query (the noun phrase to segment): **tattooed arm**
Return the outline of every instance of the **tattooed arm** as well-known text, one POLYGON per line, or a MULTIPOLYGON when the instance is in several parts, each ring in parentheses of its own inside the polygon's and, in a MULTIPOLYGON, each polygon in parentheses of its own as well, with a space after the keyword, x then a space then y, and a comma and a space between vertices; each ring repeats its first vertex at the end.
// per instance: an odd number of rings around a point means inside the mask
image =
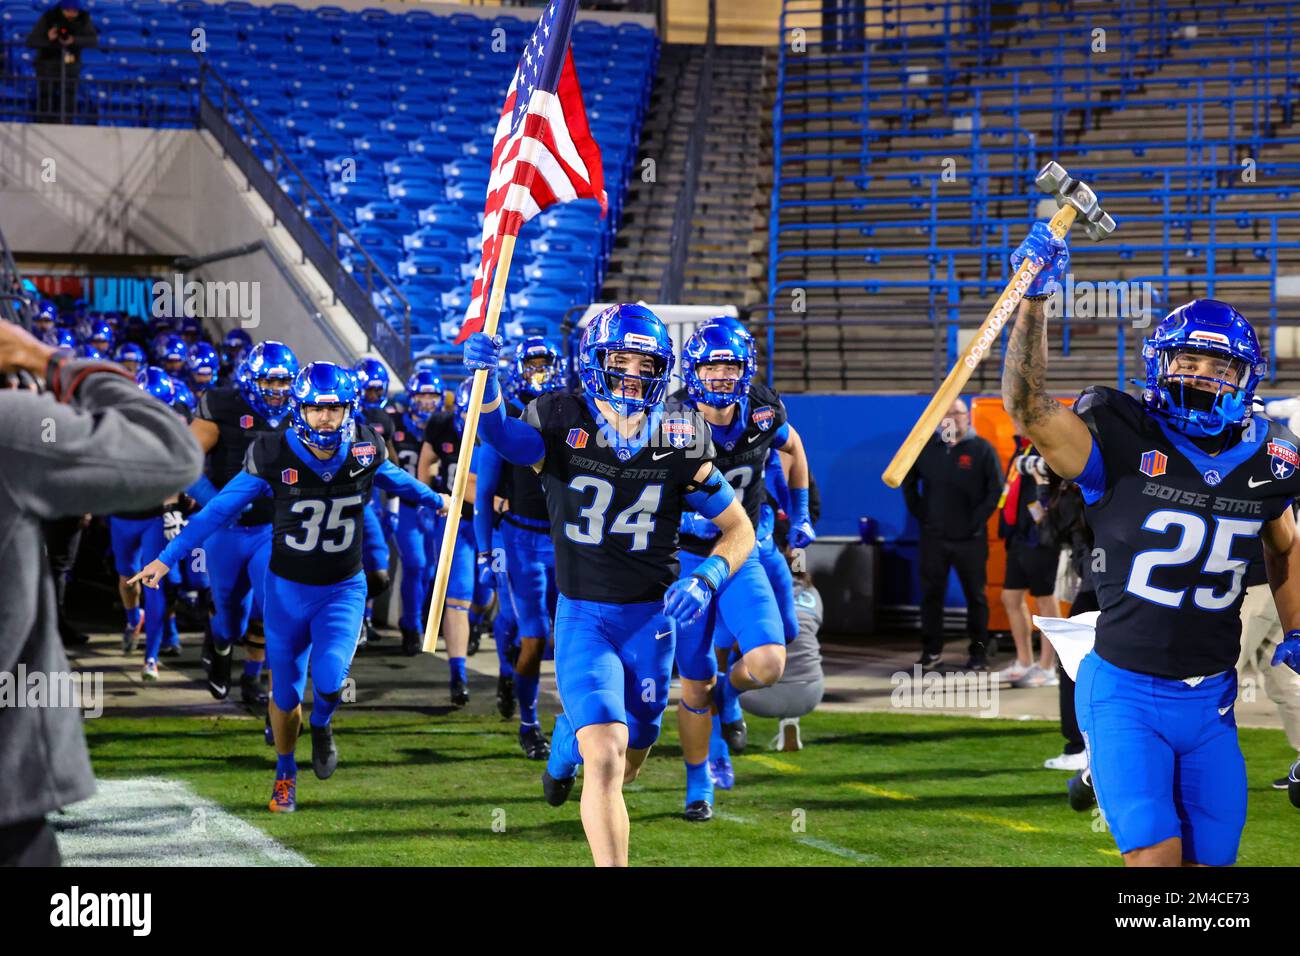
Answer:
POLYGON ((1055 473, 1067 479, 1076 477, 1083 471, 1092 448, 1092 436, 1083 420, 1053 397, 1046 388, 1047 347, 1045 299, 1026 299, 1022 302, 1007 344, 1002 380, 1002 394, 1004 407, 1022 434, 1030 439, 1055 473))

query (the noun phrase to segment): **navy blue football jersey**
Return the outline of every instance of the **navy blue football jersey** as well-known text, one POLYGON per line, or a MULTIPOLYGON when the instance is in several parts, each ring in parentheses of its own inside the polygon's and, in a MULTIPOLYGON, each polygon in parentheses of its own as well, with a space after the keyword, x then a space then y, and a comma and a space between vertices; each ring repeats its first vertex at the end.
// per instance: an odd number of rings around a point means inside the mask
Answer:
POLYGON ((397 457, 397 462, 412 478, 417 476, 420 450, 423 439, 423 429, 411 422, 405 414, 390 408, 388 435, 397 457))
MULTIPOLYGON (((550 522, 545 494, 540 476, 529 466, 519 466, 503 461, 496 495, 508 501, 508 510, 505 517, 514 516, 527 519, 532 522, 550 522)), ((523 417, 524 409, 508 402, 507 411, 511 417, 518 418, 523 417)))
MULTIPOLYGON (((435 490, 451 494, 459 461, 461 445, 461 434, 451 412, 441 412, 433 414, 426 426, 423 439, 430 447, 439 464, 439 472, 430 483, 435 490)), ((466 499, 462 506, 462 520, 473 522, 474 510, 472 496, 467 494, 466 499)))
POLYGON ((249 450, 245 467, 252 474, 264 480, 273 490, 269 500, 273 506, 273 531, 270 570, 288 580, 314 585, 337 583, 362 571, 363 512, 370 499, 374 474, 387 458, 387 447, 370 426, 358 422, 354 441, 332 470, 319 474, 309 459, 314 457, 304 447, 302 457, 294 451, 287 433, 279 432, 261 435, 249 450))
MULTIPOLYGON (((726 426, 710 426, 716 455, 715 464, 732 486, 755 527, 759 524, 759 511, 767 496, 765 481, 765 466, 769 451, 779 431, 788 421, 787 412, 777 393, 763 385, 755 383, 751 387, 748 395, 738 403, 732 422, 726 426)), ((683 534, 680 544, 683 549, 695 554, 705 555, 711 552, 716 542, 683 534)), ((687 393, 683 388, 670 397, 668 408, 693 408, 687 393)))
POLYGON ((656 414, 645 445, 635 450, 619 445, 610 428, 599 423, 584 396, 548 392, 528 405, 523 420, 540 431, 546 451, 541 474, 556 555, 557 589, 569 599, 625 604, 661 600, 667 588, 679 576, 677 532, 685 495, 694 489, 694 475, 715 456, 709 428, 697 412, 681 409, 656 414))
MULTIPOLYGON (((200 396, 198 410, 195 417, 213 422, 219 430, 218 441, 206 457, 205 473, 218 490, 243 469, 249 448, 260 435, 283 432, 288 426, 289 414, 284 415, 278 426, 273 426, 250 406, 236 386, 210 388, 200 396)), ((267 499, 258 499, 251 503, 239 517, 238 525, 261 525, 272 521, 272 505, 267 499)))
POLYGON ((1126 669, 1174 679, 1210 675, 1236 667, 1240 638, 1239 614, 1248 566, 1259 548, 1255 541, 1265 523, 1277 518, 1300 491, 1300 440, 1282 425, 1256 416, 1228 448, 1212 456, 1148 411, 1137 399, 1109 387, 1085 389, 1074 407, 1092 433, 1105 476, 1088 469, 1078 478, 1086 499, 1086 519, 1095 536, 1091 563, 1101 609, 1095 648, 1101 658, 1126 669))

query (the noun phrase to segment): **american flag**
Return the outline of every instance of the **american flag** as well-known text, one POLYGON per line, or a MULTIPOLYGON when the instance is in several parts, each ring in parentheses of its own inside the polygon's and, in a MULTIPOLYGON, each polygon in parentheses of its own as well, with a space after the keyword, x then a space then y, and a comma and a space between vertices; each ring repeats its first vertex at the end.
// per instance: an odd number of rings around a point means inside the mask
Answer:
POLYGON ((481 260, 472 284, 470 300, 457 342, 482 329, 504 235, 517 235, 523 224, 551 205, 591 197, 599 202, 603 219, 607 206, 599 148, 591 136, 569 43, 578 0, 551 0, 525 49, 510 83, 495 134, 483 222, 481 260))

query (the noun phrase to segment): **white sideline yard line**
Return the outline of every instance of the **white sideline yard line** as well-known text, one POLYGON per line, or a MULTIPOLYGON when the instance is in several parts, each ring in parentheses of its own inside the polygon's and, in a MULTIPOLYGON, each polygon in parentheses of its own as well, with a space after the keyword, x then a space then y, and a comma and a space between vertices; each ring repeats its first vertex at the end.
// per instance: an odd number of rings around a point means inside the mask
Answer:
POLYGON ((311 862, 255 827, 193 792, 184 781, 150 777, 98 781, 97 794, 51 817, 65 865, 74 866, 312 866, 311 862))
MULTIPOLYGON (((805 836, 798 838, 796 842, 803 845, 862 863, 880 862, 880 857, 874 855, 861 853, 857 851, 815 838, 805 836)), ((713 815, 717 818, 724 821, 746 825, 754 825, 753 820, 724 811, 715 810, 713 815)))

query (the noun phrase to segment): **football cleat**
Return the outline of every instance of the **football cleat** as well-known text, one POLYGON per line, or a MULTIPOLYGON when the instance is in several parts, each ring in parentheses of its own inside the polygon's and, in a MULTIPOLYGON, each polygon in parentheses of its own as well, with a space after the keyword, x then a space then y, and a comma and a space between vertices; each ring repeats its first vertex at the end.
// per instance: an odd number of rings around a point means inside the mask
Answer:
POLYGON ((379 641, 380 635, 378 631, 375 627, 371 619, 366 619, 365 624, 365 634, 367 643, 375 643, 379 641))
POLYGON ((266 705, 268 696, 261 686, 260 677, 245 672, 240 679, 241 700, 248 707, 262 707, 266 705))
POLYGON ((182 650, 179 642, 174 643, 166 643, 162 645, 159 650, 160 656, 167 657, 176 657, 180 655, 182 650))
POLYGON ((722 757, 708 762, 708 770, 715 787, 719 789, 728 790, 733 788, 735 781, 734 769, 728 757, 722 757))
POLYGON ((498 711, 504 719, 512 718, 516 710, 516 701, 514 693, 514 684, 512 675, 499 674, 496 697, 498 711))
POLYGON ((732 753, 742 753, 747 745, 747 725, 743 718, 738 721, 722 723, 721 729, 723 738, 732 753))
POLYGON ((146 659, 142 669, 142 680, 149 682, 155 682, 159 680, 159 666, 157 660, 153 659, 146 659))
POLYGON ((294 812, 296 808, 296 777, 278 777, 274 782, 273 794, 268 806, 269 811, 278 813, 294 812))
POLYGON ((233 645, 227 645, 223 651, 214 645, 212 663, 209 669, 207 685, 210 693, 215 699, 222 700, 228 696, 230 689, 233 645))
POLYGON ((544 760, 549 758, 550 752, 550 744, 541 730, 539 725, 534 724, 520 729, 519 734, 520 745, 526 757, 531 760, 544 760))
POLYGON ((124 630, 122 636, 122 651, 124 655, 128 655, 134 650, 139 629, 138 627, 134 628, 128 625, 124 630))
POLYGON ((480 650, 482 633, 480 627, 475 627, 471 629, 468 640, 466 656, 474 656, 480 650))
POLYGON ((402 640, 402 653, 406 656, 415 656, 421 652, 423 640, 419 631, 411 628, 401 628, 402 640))
POLYGON ((1088 811, 1096 802, 1096 796, 1089 770, 1085 768, 1077 772, 1068 782, 1068 788, 1069 802, 1072 809, 1078 812, 1088 811))
POLYGON ((203 669, 206 673, 210 671, 214 652, 214 641, 209 627, 205 631, 205 635, 200 656, 200 662, 203 669))
POLYGON ((547 803, 553 807, 559 807, 567 801, 576 780, 576 774, 571 777, 558 779, 550 775, 549 768, 543 772, 542 781, 543 794, 547 803))
POLYGON ((312 767, 318 779, 328 779, 334 772, 338 763, 338 753, 333 740, 331 726, 321 727, 311 726, 312 752, 312 767))
POLYGON ((464 706, 468 704, 470 698, 467 684, 464 680, 454 679, 450 685, 450 695, 451 703, 455 706, 464 706))
POLYGON ((712 804, 704 800, 695 800, 686 805, 683 815, 684 819, 691 822, 705 822, 711 820, 713 816, 712 804))

